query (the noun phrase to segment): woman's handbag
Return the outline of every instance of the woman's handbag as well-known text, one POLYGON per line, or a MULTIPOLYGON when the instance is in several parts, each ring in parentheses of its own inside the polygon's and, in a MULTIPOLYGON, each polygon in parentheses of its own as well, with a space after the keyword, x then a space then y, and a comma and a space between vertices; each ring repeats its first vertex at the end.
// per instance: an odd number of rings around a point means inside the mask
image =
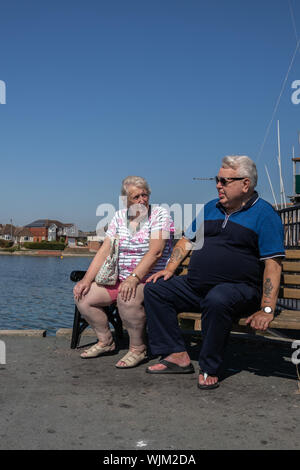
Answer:
POLYGON ((118 279, 118 265, 119 243, 119 238, 117 237, 110 240, 110 252, 98 272, 95 278, 95 282, 100 285, 115 285, 118 279))

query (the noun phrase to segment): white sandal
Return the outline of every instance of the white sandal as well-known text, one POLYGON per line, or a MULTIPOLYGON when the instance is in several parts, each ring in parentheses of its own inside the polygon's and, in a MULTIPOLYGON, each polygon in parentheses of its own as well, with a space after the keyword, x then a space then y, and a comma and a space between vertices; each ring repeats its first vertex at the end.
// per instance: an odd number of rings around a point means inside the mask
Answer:
POLYGON ((115 344, 114 341, 111 345, 102 346, 98 343, 86 350, 79 356, 84 359, 97 357, 106 353, 113 352, 115 349, 115 344))
POLYGON ((120 366, 116 364, 115 367, 120 369, 124 369, 136 367, 139 364, 144 361, 147 355, 147 351, 145 349, 143 352, 139 352, 129 351, 128 352, 119 362, 123 362, 127 365, 121 366, 120 366))

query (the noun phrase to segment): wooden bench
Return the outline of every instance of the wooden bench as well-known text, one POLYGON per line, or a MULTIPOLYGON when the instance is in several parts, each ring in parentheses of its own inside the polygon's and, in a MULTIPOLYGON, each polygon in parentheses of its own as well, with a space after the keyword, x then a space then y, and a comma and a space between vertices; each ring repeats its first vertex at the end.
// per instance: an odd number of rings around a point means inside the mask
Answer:
MULTIPOLYGON (((276 330, 300 330, 300 249, 293 249, 291 250, 286 250, 286 255, 283 264, 282 281, 275 316, 268 329, 268 333, 275 336, 286 337, 283 333, 276 330)), ((81 334, 88 327, 88 323, 83 319, 76 305, 75 307, 71 344, 71 348, 74 349, 79 346, 81 334)), ((109 320, 115 331, 116 339, 121 339, 123 335, 123 326, 115 303, 110 306, 105 308, 109 320)), ((201 313, 187 312, 182 312, 177 316, 180 323, 184 320, 189 320, 194 331, 201 332, 201 313)), ((244 332, 254 334, 256 333, 252 328, 245 324, 245 318, 241 318, 238 322, 233 325, 232 331, 244 332)), ((183 275, 187 273, 187 269, 190 259, 189 255, 181 264, 176 274, 183 275)), ((73 271, 69 277, 73 282, 77 282, 82 279, 86 271, 73 271)))
MULTIPOLYGON (((286 250, 283 265, 281 284, 275 316, 267 331, 272 335, 276 336, 287 337, 282 333, 275 330, 300 330, 300 249, 292 249, 286 250)), ((197 331, 201 331, 201 313, 185 312, 181 312, 178 316, 178 320, 191 320, 193 325, 193 330, 197 331)), ((255 331, 245 323, 246 318, 241 318, 233 327, 233 331, 246 332, 250 332, 255 333, 255 331)), ((190 258, 189 256, 182 262, 183 268, 180 275, 187 274, 187 268, 190 258)))

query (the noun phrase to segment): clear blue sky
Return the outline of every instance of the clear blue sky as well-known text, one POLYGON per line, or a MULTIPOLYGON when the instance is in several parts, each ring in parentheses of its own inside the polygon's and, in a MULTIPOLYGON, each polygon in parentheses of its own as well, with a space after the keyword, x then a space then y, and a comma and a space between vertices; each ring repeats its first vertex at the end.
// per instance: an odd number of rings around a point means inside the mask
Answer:
POLYGON ((292 193, 292 145, 299 156, 300 106, 291 102, 291 83, 300 78, 300 51, 296 56, 269 133, 262 151, 261 146, 300 34, 300 4, 294 0, 159 0, 51 0, 11 0, 0 4, 0 77, 7 85, 6 105, 0 105, 0 197, 1 201, 0 222, 24 225, 38 218, 51 218, 75 223, 83 230, 94 230, 97 224, 96 207, 103 202, 117 204, 121 179, 130 174, 145 176, 152 188, 152 203, 204 203, 216 196, 215 185, 209 181, 192 181, 194 176, 209 177, 217 174, 222 156, 229 154, 247 154, 257 162, 259 173, 258 191, 262 197, 273 202, 264 166, 267 165, 279 200, 276 124, 280 121, 283 176, 287 195, 292 193))

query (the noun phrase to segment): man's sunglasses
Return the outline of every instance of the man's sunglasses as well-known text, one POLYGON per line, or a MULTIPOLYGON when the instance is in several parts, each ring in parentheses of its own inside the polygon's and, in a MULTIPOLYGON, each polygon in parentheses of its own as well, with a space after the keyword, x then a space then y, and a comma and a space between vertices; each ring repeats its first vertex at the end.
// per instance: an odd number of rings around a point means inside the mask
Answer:
POLYGON ((227 177, 220 177, 216 176, 215 179, 217 185, 219 182, 223 185, 221 186, 225 186, 229 183, 235 180, 242 180, 246 178, 244 177, 231 177, 233 178, 227 177))

